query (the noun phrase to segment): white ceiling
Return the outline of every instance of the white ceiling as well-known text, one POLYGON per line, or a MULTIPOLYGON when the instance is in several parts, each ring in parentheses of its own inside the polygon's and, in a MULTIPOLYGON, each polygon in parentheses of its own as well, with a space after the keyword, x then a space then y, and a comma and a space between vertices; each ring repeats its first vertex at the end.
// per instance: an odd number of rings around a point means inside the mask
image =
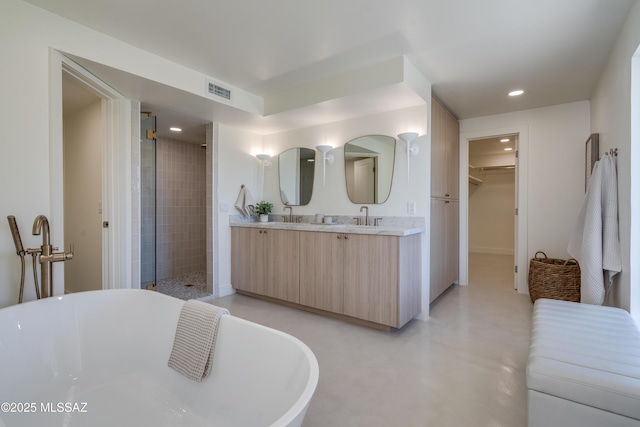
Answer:
MULTIPOLYGON (((33 4, 257 95, 266 96, 300 85, 353 71, 404 54, 433 84, 433 92, 458 118, 463 119, 589 99, 633 0, 348 0, 298 1, 276 0, 182 0, 178 1, 136 0, 26 0, 33 4), (519 98, 508 98, 506 92, 520 87, 527 92, 519 98)), ((285 113, 276 119, 286 122, 293 119, 285 113)), ((138 89, 141 101, 149 94, 138 89)))

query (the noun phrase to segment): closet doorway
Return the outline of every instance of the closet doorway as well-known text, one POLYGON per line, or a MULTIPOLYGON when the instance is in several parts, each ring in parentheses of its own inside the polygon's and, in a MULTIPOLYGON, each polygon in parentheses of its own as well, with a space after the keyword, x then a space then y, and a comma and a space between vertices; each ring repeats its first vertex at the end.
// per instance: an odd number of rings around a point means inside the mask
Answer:
POLYGON ((515 288, 514 259, 517 232, 516 223, 517 190, 516 181, 517 177, 516 170, 517 135, 513 134, 469 141, 469 160, 468 164, 469 176, 468 234, 469 266, 469 282, 474 283, 477 279, 476 275, 499 285, 515 288))

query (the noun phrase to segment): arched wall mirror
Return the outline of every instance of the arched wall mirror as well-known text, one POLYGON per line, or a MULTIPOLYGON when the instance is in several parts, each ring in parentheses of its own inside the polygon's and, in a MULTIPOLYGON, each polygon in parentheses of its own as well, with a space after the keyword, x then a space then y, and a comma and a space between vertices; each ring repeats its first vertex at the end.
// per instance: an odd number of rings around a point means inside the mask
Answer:
POLYGON ((383 135, 367 135, 352 140, 346 143, 344 147, 346 187, 350 202, 358 204, 380 204, 385 202, 390 194, 395 160, 396 142, 395 138, 383 135))
POLYGON ((298 206, 307 205, 311 199, 313 188, 315 166, 314 168, 315 155, 315 151, 308 148, 294 148, 285 151, 278 155, 280 196, 283 204, 291 206, 298 206))

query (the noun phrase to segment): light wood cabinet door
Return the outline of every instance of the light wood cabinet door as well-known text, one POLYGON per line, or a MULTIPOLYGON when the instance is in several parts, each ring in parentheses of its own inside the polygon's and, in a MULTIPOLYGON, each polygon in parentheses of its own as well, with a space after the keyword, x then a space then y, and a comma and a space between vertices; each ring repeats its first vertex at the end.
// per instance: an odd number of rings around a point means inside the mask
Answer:
POLYGON ((234 227, 231 231, 231 274, 232 284, 235 289, 298 303, 299 299, 299 232, 294 231, 234 227))
POLYGON ((430 250, 430 303, 434 301, 447 287, 443 288, 446 281, 445 267, 446 265, 446 253, 445 249, 446 233, 446 218, 445 201, 440 199, 431 199, 431 227, 430 250))
POLYGON ((444 250, 446 254, 446 274, 443 291, 459 279, 459 201, 452 201, 445 202, 446 230, 446 234, 444 250))
POLYGON ((264 252, 264 263, 262 268, 264 284, 264 295, 282 300, 299 303, 299 232, 295 231, 277 230, 263 230, 262 236, 264 252))
POLYGON ((432 199, 431 204, 431 230, 430 253, 430 301, 431 303, 459 278, 459 201, 454 200, 432 199))
POLYGON ((445 134, 446 148, 446 165, 447 169, 446 174, 446 188, 445 197, 449 197, 453 199, 459 199, 459 181, 460 177, 459 154, 459 123, 453 115, 447 111, 446 114, 446 130, 445 134))
POLYGON ((259 294, 265 293, 265 284, 263 279, 265 266, 264 253, 264 241, 262 231, 258 229, 233 227, 231 231, 231 276, 233 288, 259 294))
POLYGON ((300 232, 300 304, 319 309, 341 314, 343 310, 343 276, 344 266, 343 261, 342 234, 318 232, 300 232))
POLYGON ((447 112, 437 99, 432 98, 431 129, 431 197, 445 197, 447 190, 447 168, 446 133, 446 122, 447 112))
POLYGON ((350 316, 386 325, 396 326, 398 321, 399 237, 350 234, 344 236, 344 314, 350 316))

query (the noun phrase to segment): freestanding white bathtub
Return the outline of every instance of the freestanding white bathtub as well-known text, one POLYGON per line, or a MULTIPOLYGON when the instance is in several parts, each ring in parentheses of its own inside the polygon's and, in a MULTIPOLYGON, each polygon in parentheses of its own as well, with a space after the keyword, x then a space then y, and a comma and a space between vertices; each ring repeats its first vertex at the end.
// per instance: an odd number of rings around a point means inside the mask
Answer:
POLYGON ((217 426, 297 426, 301 424, 317 384, 319 371, 316 358, 306 345, 290 335, 229 315, 221 319, 211 374, 201 384, 191 381, 167 366, 177 322, 183 301, 150 291, 128 290, 109 290, 79 293, 16 305, 0 311, 0 427, 25 426, 217 426))

